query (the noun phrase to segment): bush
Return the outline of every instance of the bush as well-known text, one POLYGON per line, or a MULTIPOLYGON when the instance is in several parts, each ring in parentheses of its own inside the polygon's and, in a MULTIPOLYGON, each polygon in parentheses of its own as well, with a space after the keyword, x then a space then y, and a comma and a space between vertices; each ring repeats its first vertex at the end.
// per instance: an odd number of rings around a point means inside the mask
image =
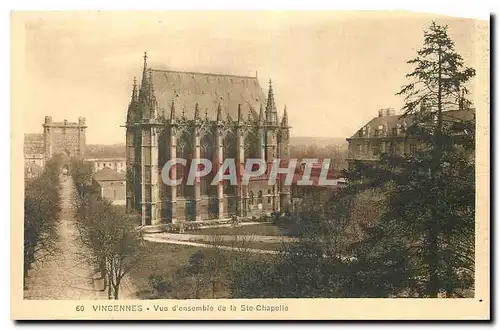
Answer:
POLYGON ((271 218, 268 214, 264 214, 266 215, 263 215, 259 218, 260 222, 268 222, 272 219, 271 218))
POLYGON ((164 275, 153 275, 153 274, 148 277, 148 282, 152 289, 153 293, 155 292, 160 293, 164 293, 168 292, 169 288, 169 286, 163 276, 164 275))
POLYGON ((204 223, 200 222, 187 222, 185 223, 184 224, 184 229, 187 230, 199 230, 201 226, 203 226, 204 223))

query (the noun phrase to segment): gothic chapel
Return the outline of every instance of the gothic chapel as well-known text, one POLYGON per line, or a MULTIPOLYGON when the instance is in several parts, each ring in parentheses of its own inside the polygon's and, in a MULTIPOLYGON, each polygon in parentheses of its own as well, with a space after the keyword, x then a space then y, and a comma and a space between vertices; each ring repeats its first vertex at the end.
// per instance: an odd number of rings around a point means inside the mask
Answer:
POLYGON ((270 81, 267 99, 256 77, 160 70, 147 67, 147 55, 145 54, 141 85, 137 85, 135 78, 126 123, 127 187, 127 211, 139 213, 142 226, 151 226, 188 221, 204 221, 228 218, 233 215, 244 217, 260 216, 264 213, 282 210, 289 205, 291 189, 283 184, 283 177, 270 186, 268 179, 269 165, 275 159, 287 160, 289 156, 289 130, 286 108, 279 121, 272 86, 270 81), (235 158, 238 175, 242 172, 246 158, 262 158, 268 165, 266 174, 251 179, 248 185, 230 185, 226 180, 216 185, 210 185, 218 169, 223 163, 225 158, 235 158), (190 159, 204 158, 212 160, 213 168, 211 173, 195 181, 194 185, 184 185, 190 166, 190 159), (187 159, 186 167, 179 164, 171 168, 170 177, 184 179, 180 185, 170 186, 163 183, 161 173, 164 163, 173 158, 187 159))

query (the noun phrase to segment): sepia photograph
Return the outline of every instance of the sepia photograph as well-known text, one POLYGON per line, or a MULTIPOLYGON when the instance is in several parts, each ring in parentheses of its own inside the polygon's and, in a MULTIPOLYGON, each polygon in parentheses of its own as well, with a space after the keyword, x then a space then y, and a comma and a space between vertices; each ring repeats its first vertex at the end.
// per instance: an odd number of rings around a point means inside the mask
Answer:
POLYGON ((20 319, 40 318, 155 319, 278 319, 407 318, 488 319, 490 299, 489 255, 490 21, 414 12, 365 11, 267 12, 54 12, 12 12, 11 257, 12 318, 20 319), (330 304, 345 304, 346 313, 330 304))

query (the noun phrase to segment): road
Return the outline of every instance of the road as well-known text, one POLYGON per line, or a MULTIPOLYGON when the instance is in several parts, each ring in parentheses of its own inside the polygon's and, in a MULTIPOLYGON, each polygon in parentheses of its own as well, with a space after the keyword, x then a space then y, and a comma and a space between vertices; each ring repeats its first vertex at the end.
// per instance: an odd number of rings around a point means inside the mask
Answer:
POLYGON ((24 293, 25 299, 36 299, 51 300, 66 299, 70 300, 93 299, 107 299, 107 294, 94 288, 91 271, 92 267, 88 265, 83 256, 89 254, 78 241, 78 231, 75 224, 72 202, 74 187, 71 177, 61 177, 62 192, 61 190, 62 207, 58 228, 59 240, 57 245, 57 249, 53 255, 48 257, 42 262, 36 263, 29 272, 27 283, 27 288, 24 293))
POLYGON ((250 235, 243 234, 231 235, 222 235, 190 234, 164 233, 157 233, 153 234, 145 234, 146 240, 149 237, 154 237, 160 239, 175 241, 203 241, 210 242, 215 239, 218 241, 236 241, 244 239, 254 242, 281 243, 279 242, 293 242, 298 240, 292 237, 280 236, 250 235))
POLYGON ((258 249, 246 248, 241 248, 221 245, 217 246, 213 244, 202 243, 189 241, 176 240, 170 239, 165 236, 156 235, 152 234, 149 234, 142 237, 147 241, 158 243, 191 246, 213 248, 217 247, 222 250, 235 251, 239 251, 251 253, 272 254, 276 254, 280 253, 279 251, 258 249))

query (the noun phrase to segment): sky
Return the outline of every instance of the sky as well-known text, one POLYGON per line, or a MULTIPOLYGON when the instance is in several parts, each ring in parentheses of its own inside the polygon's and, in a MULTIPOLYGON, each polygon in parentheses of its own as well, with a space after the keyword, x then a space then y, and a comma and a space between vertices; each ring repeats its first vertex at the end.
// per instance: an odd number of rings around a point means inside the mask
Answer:
POLYGON ((81 13, 48 12, 30 15, 25 20, 25 29, 17 40, 24 42, 24 75, 23 84, 24 110, 24 133, 42 132, 41 125, 46 115, 52 116, 54 121, 76 121, 79 116, 87 117, 87 144, 124 143, 125 137, 124 124, 134 76, 141 77, 143 54, 147 50, 149 67, 185 71, 193 71, 253 76, 257 75, 261 86, 267 95, 268 80, 272 78, 276 102, 280 116, 286 104, 292 136, 337 137, 348 137, 378 113, 378 109, 392 107, 399 111, 403 103, 402 97, 394 95, 407 81, 404 75, 413 69, 406 61, 412 59, 423 43, 423 32, 433 20, 449 26, 449 34, 468 66, 478 68, 481 64, 476 48, 478 20, 406 13, 302 12, 103 12, 81 13))

